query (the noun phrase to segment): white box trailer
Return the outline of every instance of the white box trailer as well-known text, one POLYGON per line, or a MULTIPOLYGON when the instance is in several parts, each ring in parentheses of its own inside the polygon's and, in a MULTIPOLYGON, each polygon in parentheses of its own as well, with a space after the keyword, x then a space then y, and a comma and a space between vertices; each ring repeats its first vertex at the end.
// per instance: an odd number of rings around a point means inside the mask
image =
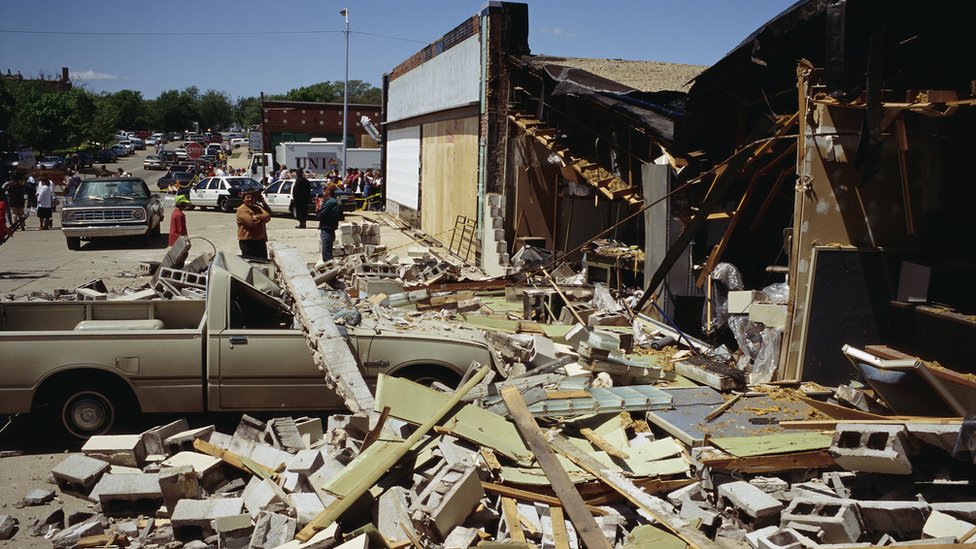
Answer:
MULTIPOLYGON (((253 177, 259 178, 269 173, 267 167, 284 164, 289 170, 298 168, 309 171, 319 176, 333 169, 342 173, 346 170, 342 164, 342 143, 314 139, 308 142, 284 142, 275 147, 274 164, 269 153, 255 153, 251 158, 249 170, 253 177)), ((369 168, 378 169, 381 164, 381 149, 349 148, 347 152, 347 162, 351 168, 365 169, 369 168)))

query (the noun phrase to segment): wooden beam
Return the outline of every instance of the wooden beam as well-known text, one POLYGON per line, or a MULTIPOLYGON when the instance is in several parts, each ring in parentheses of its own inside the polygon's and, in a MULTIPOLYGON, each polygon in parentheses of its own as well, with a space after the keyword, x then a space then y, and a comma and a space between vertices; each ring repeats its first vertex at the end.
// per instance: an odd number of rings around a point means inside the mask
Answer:
POLYGON ((590 513, 568 474, 561 466, 555 454, 516 388, 506 388, 501 390, 501 395, 520 433, 527 445, 531 449, 584 544, 589 549, 610 549, 611 545, 602 532, 590 513))
POLYGON ((716 264, 720 260, 730 241, 733 233, 745 212, 746 205, 753 195, 760 179, 772 168, 777 165, 787 156, 796 150, 797 144, 795 140, 789 147, 753 175, 747 188, 743 194, 720 240, 715 246, 707 259, 703 268, 696 282, 696 286, 700 288, 716 264))
POLYGON ((237 454, 216 446, 208 442, 201 439, 195 439, 193 442, 193 447, 200 452, 219 459, 231 466, 248 473, 257 475, 263 478, 277 479, 277 473, 266 466, 252 462, 247 463, 237 454))
POLYGON ((290 296, 296 316, 300 322, 315 363, 324 376, 328 386, 335 390, 354 414, 370 414, 373 410, 373 396, 365 380, 356 355, 332 319, 332 311, 313 280, 305 260, 297 248, 275 242, 270 247, 272 259, 277 269, 277 277, 290 296))
POLYGON ((802 470, 820 468, 835 467, 836 463, 828 451, 824 450, 789 454, 753 456, 741 458, 733 456, 717 458, 706 458, 701 461, 706 466, 717 470, 734 471, 744 473, 773 473, 794 470, 802 470))
POLYGON ((568 532, 566 528, 564 514, 562 508, 558 506, 550 506, 549 510, 550 514, 555 549, 570 549, 568 538, 568 532))
MULTIPOLYGON (((560 506, 560 501, 557 497, 494 483, 482 481, 481 484, 486 491, 494 493, 517 500, 535 503, 542 503, 551 506, 560 506)), ((593 505, 587 505, 588 512, 596 516, 603 516, 607 514, 605 510, 593 505)))

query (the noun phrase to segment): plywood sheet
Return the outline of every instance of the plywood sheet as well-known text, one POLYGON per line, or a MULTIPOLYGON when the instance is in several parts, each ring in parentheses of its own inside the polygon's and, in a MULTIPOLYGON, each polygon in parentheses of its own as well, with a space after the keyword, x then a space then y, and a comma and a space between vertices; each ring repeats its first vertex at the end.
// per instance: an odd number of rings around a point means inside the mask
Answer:
POLYGON ((710 439, 710 443, 737 457, 744 457, 802 452, 826 449, 831 446, 832 435, 818 432, 802 432, 798 433, 782 433, 763 435, 736 437, 718 437, 710 439))
POLYGON ((473 219, 477 215, 478 141, 478 117, 468 117, 424 124, 422 132, 421 159, 421 229, 443 242, 449 242, 458 214, 473 219))

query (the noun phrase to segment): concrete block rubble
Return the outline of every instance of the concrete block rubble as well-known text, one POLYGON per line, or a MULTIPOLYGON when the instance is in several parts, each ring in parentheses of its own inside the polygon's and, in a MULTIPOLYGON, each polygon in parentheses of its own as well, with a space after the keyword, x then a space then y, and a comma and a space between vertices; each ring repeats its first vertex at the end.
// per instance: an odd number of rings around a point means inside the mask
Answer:
MULTIPOLYGON (((853 547, 976 543, 976 493, 972 489, 976 437, 973 419, 897 416, 873 388, 854 383, 833 388, 802 382, 754 383, 728 350, 713 348, 647 316, 630 314, 627 301, 601 285, 585 285, 569 267, 497 287, 486 281, 459 289, 405 282, 404 271, 420 272, 414 281, 449 280, 457 275, 422 274, 431 263, 451 272, 424 253, 375 263, 355 254, 309 270, 325 294, 346 287, 341 323, 357 324, 382 318, 406 329, 427 330, 434 320, 446 329, 482 331, 493 364, 474 364, 454 387, 435 381, 428 386, 383 374, 375 381, 370 411, 322 418, 276 417, 265 421, 245 414, 233 434, 176 421, 138 434, 97 436, 51 470, 60 496, 88 499, 91 512, 69 517, 50 512, 32 524, 12 526, 0 515, 0 534, 17 538, 43 535, 58 548, 99 546, 304 548, 357 547, 596 547, 660 544, 677 547, 853 547)), ((56 509, 53 490, 41 487, 25 497, 25 504, 56 509)), ((162 269, 160 280, 176 280, 176 275, 162 269)), ((188 286, 198 281, 180 274, 188 286)))

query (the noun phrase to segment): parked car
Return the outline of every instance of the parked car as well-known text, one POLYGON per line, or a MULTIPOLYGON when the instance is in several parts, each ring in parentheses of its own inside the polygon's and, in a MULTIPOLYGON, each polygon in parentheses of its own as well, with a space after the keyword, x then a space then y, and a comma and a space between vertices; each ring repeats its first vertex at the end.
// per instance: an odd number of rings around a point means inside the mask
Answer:
POLYGON ((192 181, 193 175, 184 170, 174 170, 172 169, 164 175, 158 180, 157 185, 160 190, 166 190, 172 188, 180 188, 188 185, 192 181))
POLYGON ((222 147, 220 143, 212 142, 206 146, 204 152, 205 155, 211 155, 215 157, 222 151, 222 147))
POLYGON ((181 146, 176 149, 175 148, 175 153, 178 159, 181 160, 186 160, 188 157, 186 150, 184 146, 181 146))
POLYGON ((238 148, 242 146, 249 146, 249 138, 239 137, 230 139, 230 144, 232 148, 238 148))
POLYGON ((256 180, 248 177, 230 176, 216 176, 203 179, 189 191, 188 197, 192 205, 198 207, 209 207, 218 208, 224 212, 230 212, 236 209, 243 201, 242 197, 243 191, 251 189, 262 189, 261 184, 256 180))
POLYGON ((46 156, 41 158, 41 160, 37 162, 36 167, 42 169, 62 169, 65 165, 65 161, 64 157, 60 156, 46 156))
MULTIPOLYGON (((289 215, 295 218, 295 211, 293 199, 293 189, 294 179, 286 179, 271 184, 263 193, 268 204, 273 214, 289 215)), ((324 179, 310 179, 311 197, 308 206, 308 212, 313 215, 316 210, 316 198, 324 195, 324 189, 328 182, 324 179)))
POLYGON ((164 217, 163 208, 158 195, 151 193, 145 181, 139 178, 100 178, 85 180, 78 188, 70 205, 66 205, 61 212, 62 229, 69 250, 79 250, 82 239, 121 236, 145 236, 149 244, 160 234, 160 227, 164 217))
POLYGON ((105 149, 97 152, 93 157, 95 162, 100 163, 113 163, 118 161, 119 153, 112 149, 105 149))
POLYGON ((149 170, 161 170, 165 169, 165 165, 163 161, 159 156, 155 155, 148 155, 144 160, 143 165, 144 169, 149 170))
POLYGON ((94 159, 92 154, 86 151, 78 152, 78 164, 79 168, 92 167, 94 163, 94 159))
POLYGON ((28 149, 24 149, 3 153, 3 163, 4 171, 28 170, 33 169, 36 165, 36 160, 33 151, 28 149))
POLYGON ((177 153, 173 150, 162 150, 159 155, 163 162, 166 168, 168 168, 174 164, 179 160, 177 153))
POLYGON ((144 140, 140 138, 136 137, 131 137, 129 140, 133 146, 134 150, 146 150, 146 144, 144 140))

